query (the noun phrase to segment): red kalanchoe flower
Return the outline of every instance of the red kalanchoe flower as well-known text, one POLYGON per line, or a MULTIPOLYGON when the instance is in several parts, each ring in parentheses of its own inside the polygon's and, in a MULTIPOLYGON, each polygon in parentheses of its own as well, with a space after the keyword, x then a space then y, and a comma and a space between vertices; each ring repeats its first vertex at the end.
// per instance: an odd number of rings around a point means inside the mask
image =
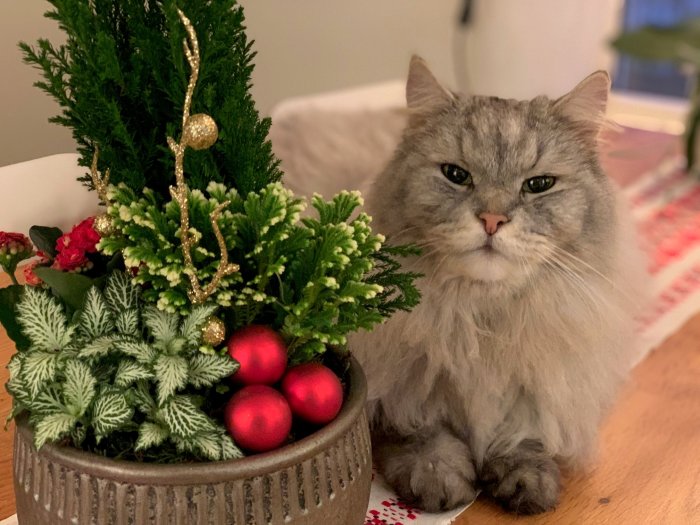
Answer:
POLYGON ((38 265, 42 264, 42 260, 37 260, 28 264, 23 268, 23 272, 25 279, 26 284, 30 286, 39 286, 43 284, 42 279, 37 276, 34 272, 34 270, 38 265))
POLYGON ((52 267, 64 271, 81 271, 91 268, 92 264, 87 257, 87 253, 94 253, 97 251, 96 246, 101 237, 94 229, 94 217, 89 217, 78 224, 68 233, 64 234, 56 240, 56 246, 57 254, 52 267))
POLYGON ((5 272, 9 274, 13 282, 17 284, 14 274, 18 263, 30 257, 34 254, 33 246, 30 240, 23 233, 7 232, 0 232, 0 266, 5 272))
POLYGON ((59 253, 65 248, 69 246, 71 242, 70 235, 66 233, 62 235, 56 240, 55 250, 59 253))
POLYGON ((94 228, 94 217, 89 217, 73 228, 69 235, 70 237, 70 245, 80 249, 88 253, 93 253, 97 252, 96 245, 100 240, 101 238, 94 228))
POLYGON ((88 265, 89 262, 84 251, 76 247, 69 245, 60 250, 54 261, 53 267, 65 271, 79 271, 88 265))

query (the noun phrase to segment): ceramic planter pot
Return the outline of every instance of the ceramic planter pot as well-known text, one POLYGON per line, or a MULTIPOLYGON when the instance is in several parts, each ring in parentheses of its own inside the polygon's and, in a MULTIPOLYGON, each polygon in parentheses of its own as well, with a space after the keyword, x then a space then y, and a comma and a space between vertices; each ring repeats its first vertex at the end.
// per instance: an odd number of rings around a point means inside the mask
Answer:
POLYGON ((25 420, 19 419, 15 436, 13 473, 19 525, 137 525, 141 524, 212 525, 358 525, 363 523, 371 484, 371 450, 368 423, 364 407, 367 393, 365 378, 359 365, 353 359, 349 375, 349 393, 341 412, 333 422, 314 434, 275 451, 238 460, 207 463, 171 465, 145 464, 109 459, 68 447, 45 445, 39 453, 33 445, 31 429, 25 420))

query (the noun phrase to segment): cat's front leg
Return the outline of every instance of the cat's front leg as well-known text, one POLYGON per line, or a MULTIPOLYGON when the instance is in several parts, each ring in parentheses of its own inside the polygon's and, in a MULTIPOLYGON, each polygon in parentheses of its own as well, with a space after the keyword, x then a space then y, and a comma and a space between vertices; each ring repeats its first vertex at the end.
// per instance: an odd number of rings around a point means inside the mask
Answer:
POLYGON ((554 509, 558 501, 560 490, 560 470, 554 459, 547 454, 541 441, 534 439, 523 439, 515 448, 505 451, 496 449, 488 451, 479 474, 481 485, 504 509, 517 514, 535 514, 554 509))
POLYGON ((467 445, 446 429, 442 428, 436 430, 410 436, 400 436, 396 434, 388 434, 376 435, 373 440, 373 450, 380 469, 388 482, 401 497, 430 512, 447 510, 472 501, 476 497, 475 484, 476 476, 471 454, 467 445))

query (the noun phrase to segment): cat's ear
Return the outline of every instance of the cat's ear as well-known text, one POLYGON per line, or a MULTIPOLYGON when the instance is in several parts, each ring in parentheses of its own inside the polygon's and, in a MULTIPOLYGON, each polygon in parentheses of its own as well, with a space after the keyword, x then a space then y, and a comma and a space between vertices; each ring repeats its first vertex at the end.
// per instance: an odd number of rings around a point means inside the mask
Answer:
POLYGON ((583 80, 570 92, 557 100, 554 105, 561 113, 573 121, 593 131, 597 132, 605 121, 605 115, 610 87, 610 77, 606 71, 600 70, 590 75, 583 80))
POLYGON ((410 62, 408 78, 406 88, 406 98, 408 108, 412 110, 422 110, 435 108, 453 100, 453 95, 440 84, 435 78, 429 69, 426 62, 417 55, 413 55, 410 62))

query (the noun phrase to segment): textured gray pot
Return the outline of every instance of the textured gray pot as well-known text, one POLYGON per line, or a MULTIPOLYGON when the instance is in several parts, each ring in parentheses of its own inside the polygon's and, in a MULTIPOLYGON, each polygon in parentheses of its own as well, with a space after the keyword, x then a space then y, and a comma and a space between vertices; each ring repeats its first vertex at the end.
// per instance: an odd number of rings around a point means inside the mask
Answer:
POLYGON ((365 378, 359 365, 352 360, 349 395, 337 419, 311 436, 272 452, 238 460, 200 464, 158 465, 112 460, 71 448, 46 445, 38 453, 32 442, 32 431, 25 421, 18 421, 15 437, 13 474, 19 525, 138 525, 142 524, 213 525, 358 525, 363 523, 368 501, 371 482, 371 452, 368 423, 364 407, 367 392, 365 378))

